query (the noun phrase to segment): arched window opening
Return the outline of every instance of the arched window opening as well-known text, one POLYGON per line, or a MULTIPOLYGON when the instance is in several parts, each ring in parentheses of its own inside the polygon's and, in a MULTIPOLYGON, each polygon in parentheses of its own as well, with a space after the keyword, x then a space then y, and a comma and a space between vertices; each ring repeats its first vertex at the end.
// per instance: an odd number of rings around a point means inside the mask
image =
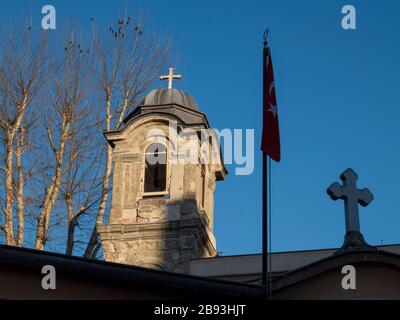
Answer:
POLYGON ((167 150, 164 144, 156 143, 152 144, 147 148, 145 156, 145 168, 144 191, 145 193, 160 192, 166 191, 167 169, 167 150))

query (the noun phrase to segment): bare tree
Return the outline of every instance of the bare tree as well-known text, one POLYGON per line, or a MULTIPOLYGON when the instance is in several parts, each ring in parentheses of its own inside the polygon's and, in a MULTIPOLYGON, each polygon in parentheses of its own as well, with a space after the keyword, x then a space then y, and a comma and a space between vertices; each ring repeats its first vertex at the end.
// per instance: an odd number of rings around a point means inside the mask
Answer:
POLYGON ((158 77, 169 58, 170 43, 147 30, 142 20, 126 16, 117 20, 113 27, 98 29, 93 21, 93 32, 89 35, 76 36, 77 32, 66 32, 65 40, 53 39, 50 33, 40 29, 34 33, 31 25, 25 25, 15 31, 12 27, 0 36, 0 160, 0 179, 4 186, 0 191, 0 232, 8 245, 31 246, 40 250, 54 248, 69 255, 81 254, 88 258, 96 258, 101 247, 96 228, 106 220, 111 188, 112 162, 112 149, 106 142, 102 133, 120 128, 123 124, 123 120, 158 77))
MULTIPOLYGON (((37 220, 38 220, 36 233, 35 248, 42 250, 47 240, 51 216, 51 213, 58 198, 63 177, 65 173, 65 155, 67 151, 68 144, 72 142, 80 129, 75 123, 87 114, 87 107, 84 100, 88 91, 88 79, 86 63, 88 62, 87 52, 83 50, 82 45, 75 41, 72 36, 66 41, 65 46, 62 52, 53 56, 50 64, 51 84, 48 86, 53 89, 53 93, 50 97, 49 106, 46 119, 43 124, 46 130, 48 142, 50 146, 54 161, 52 172, 49 177, 41 207, 37 220)), ((74 150, 73 157, 77 156, 78 151, 74 150)))
POLYGON ((72 255, 77 244, 80 249, 84 241, 81 233, 79 238, 76 235, 76 229, 88 230, 86 225, 88 221, 93 220, 95 211, 101 196, 101 169, 104 164, 101 156, 104 150, 100 147, 94 148, 93 144, 100 146, 104 145, 103 141, 96 142, 100 138, 98 130, 99 122, 94 115, 98 114, 93 110, 88 110, 87 116, 81 118, 75 124, 77 128, 74 130, 77 134, 71 137, 67 155, 67 162, 66 171, 62 185, 60 194, 65 203, 67 214, 67 236, 65 254, 72 255), (90 216, 89 220, 84 218, 90 216))
MULTIPOLYGON (((3 230, 5 234, 6 244, 11 245, 15 244, 13 220, 13 203, 15 199, 13 183, 13 167, 14 149, 18 132, 20 131, 19 141, 17 144, 17 156, 20 173, 19 178, 18 197, 19 201, 18 216, 18 224, 22 221, 24 206, 22 199, 23 187, 22 166, 19 155, 22 150, 23 136, 23 130, 21 126, 28 109, 31 103, 39 89, 41 84, 40 79, 43 75, 46 50, 46 38, 42 37, 39 41, 32 41, 31 31, 25 26, 17 30, 9 30, 3 33, 1 38, 0 55, 0 94, 1 98, 0 115, 0 128, 2 131, 4 142, 5 168, 5 207, 3 211, 5 219, 3 230)), ((23 223, 18 226, 18 235, 17 244, 22 246, 23 240, 23 223)))

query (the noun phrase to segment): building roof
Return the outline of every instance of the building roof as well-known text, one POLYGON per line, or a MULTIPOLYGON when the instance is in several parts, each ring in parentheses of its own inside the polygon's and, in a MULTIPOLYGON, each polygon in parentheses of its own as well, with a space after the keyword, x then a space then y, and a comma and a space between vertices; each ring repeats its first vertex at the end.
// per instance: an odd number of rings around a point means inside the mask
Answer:
POLYGON ((144 97, 139 105, 142 106, 165 105, 170 104, 176 104, 199 112, 199 108, 193 96, 183 91, 176 89, 171 89, 159 88, 151 91, 144 97))
POLYGON ((349 250, 345 251, 337 250, 334 254, 322 259, 290 271, 281 276, 274 279, 272 283, 272 290, 277 291, 295 284, 315 277, 333 269, 340 268, 347 265, 354 265, 362 263, 367 264, 383 264, 392 266, 400 270, 400 255, 397 253, 381 250, 367 249, 357 249, 355 250, 349 250))
POLYGON ((209 297, 220 298, 261 298, 263 294, 262 286, 235 283, 189 275, 179 274, 126 265, 68 256, 60 254, 24 248, 0 245, 0 299, 36 299, 40 298, 61 299, 83 299, 87 298, 94 299, 175 299, 193 299, 209 297), (41 272, 44 265, 50 265, 55 267, 57 278, 57 290, 50 291, 41 289, 41 281, 44 276, 41 272))
MULTIPOLYGON (((261 254, 251 254, 247 255, 227 256, 220 256, 212 258, 200 259, 191 261, 191 273, 194 275, 234 281, 256 282, 261 279, 262 271, 262 258, 261 254)), ((331 249, 309 250, 286 252, 271 253, 272 268, 271 268, 273 276, 276 277, 301 268, 303 267, 333 256, 338 250, 336 247, 331 249)), ((376 247, 381 251, 387 252, 395 254, 400 254, 400 244, 386 245, 376 247)))
POLYGON ((127 115, 123 121, 123 125, 127 126, 130 122, 134 121, 144 115, 150 114, 169 115, 174 117, 181 123, 187 126, 200 126, 206 128, 211 128, 205 114, 201 112, 193 96, 183 91, 175 89, 169 89, 159 88, 151 91, 146 95, 134 110, 127 115))

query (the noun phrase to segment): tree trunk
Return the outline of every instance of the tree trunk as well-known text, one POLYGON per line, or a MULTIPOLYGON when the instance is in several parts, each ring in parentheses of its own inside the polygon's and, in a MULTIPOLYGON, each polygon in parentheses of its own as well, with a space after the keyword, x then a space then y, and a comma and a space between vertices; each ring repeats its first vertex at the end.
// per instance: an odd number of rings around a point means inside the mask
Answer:
MULTIPOLYGON (((112 149, 109 144, 107 147, 106 160, 106 164, 102 184, 102 193, 101 198, 99 203, 99 207, 94 228, 93 228, 91 236, 84 254, 85 259, 91 257, 96 246, 98 241, 97 226, 102 224, 105 212, 105 209, 107 202, 109 190, 109 182, 112 169, 112 149)), ((107 90, 106 97, 106 131, 110 131, 111 127, 111 95, 107 90)))
POLYGON ((74 212, 73 211, 72 199, 70 195, 68 195, 66 200, 66 204, 68 215, 68 228, 67 241, 65 254, 68 255, 72 255, 73 251, 74 242, 75 224, 74 212))
POLYGON ((6 201, 5 214, 5 228, 4 228, 6 239, 6 245, 14 245, 13 222, 13 199, 14 201, 13 189, 13 132, 8 132, 6 137, 7 143, 6 159, 5 176, 6 201))
POLYGON ((54 150, 55 155, 56 159, 56 165, 54 173, 52 180, 50 184, 46 190, 45 197, 41 211, 39 215, 38 220, 35 244, 35 249, 39 250, 43 250, 47 239, 47 237, 50 219, 50 215, 58 196, 59 191, 62 178, 62 168, 67 137, 68 137, 70 124, 65 114, 62 114, 62 130, 58 149, 54 150))
POLYGON ((17 145, 15 153, 16 162, 18 177, 17 200, 17 213, 18 223, 17 242, 17 246, 24 246, 24 211, 25 203, 23 194, 24 186, 24 182, 25 184, 22 166, 22 162, 21 158, 23 153, 23 147, 25 140, 25 129, 21 128, 19 137, 18 138, 17 145))
POLYGON ((13 218, 13 203, 14 199, 13 180, 13 160, 14 150, 13 146, 16 133, 20 126, 26 110, 28 97, 25 96, 21 104, 17 108, 18 112, 15 120, 6 132, 6 144, 7 148, 6 153, 5 183, 6 195, 5 220, 5 227, 4 229, 6 237, 6 245, 14 245, 15 241, 14 237, 13 218))

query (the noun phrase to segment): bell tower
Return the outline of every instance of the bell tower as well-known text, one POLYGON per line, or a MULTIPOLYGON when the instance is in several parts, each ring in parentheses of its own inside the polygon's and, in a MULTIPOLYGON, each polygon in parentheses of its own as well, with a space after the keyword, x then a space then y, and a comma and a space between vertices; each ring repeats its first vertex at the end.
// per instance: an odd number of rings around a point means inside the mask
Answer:
POLYGON ((170 74, 160 78, 169 80, 168 89, 155 89, 147 95, 133 112, 126 117, 123 129, 105 133, 106 139, 113 149, 114 171, 111 210, 108 224, 97 226, 101 239, 104 257, 106 261, 129 264, 168 271, 189 273, 190 260, 216 256, 216 243, 213 231, 213 212, 216 181, 223 180, 227 173, 223 162, 218 138, 210 126, 205 114, 201 112, 192 96, 182 91, 172 88, 172 80, 181 77, 173 74, 172 68, 170 74))

